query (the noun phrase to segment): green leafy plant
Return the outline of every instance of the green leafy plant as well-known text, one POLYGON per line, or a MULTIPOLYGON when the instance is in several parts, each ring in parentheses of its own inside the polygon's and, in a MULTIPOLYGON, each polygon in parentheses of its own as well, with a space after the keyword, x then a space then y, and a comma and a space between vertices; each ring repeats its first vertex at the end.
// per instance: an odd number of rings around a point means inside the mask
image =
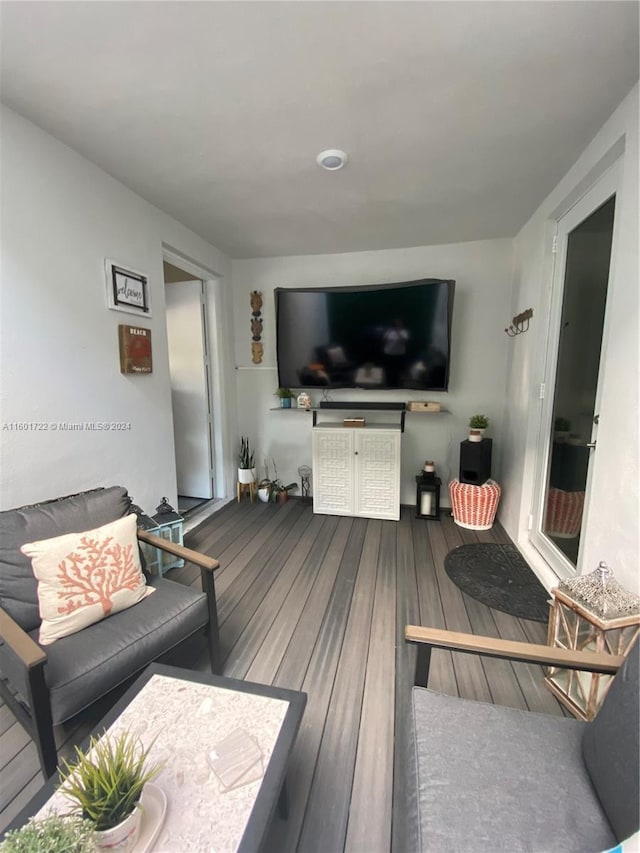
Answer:
POLYGON ((282 399, 291 399, 295 397, 294 393, 288 388, 284 388, 280 387, 274 392, 276 396, 282 399))
POLYGON ((264 460, 265 470, 265 477, 258 484, 258 489, 266 489, 268 492, 268 500, 274 503, 282 492, 288 492, 296 489, 298 484, 294 482, 285 486, 278 477, 275 459, 272 459, 275 477, 272 480, 269 475, 269 466, 267 460, 264 460))
POLYGON ((474 414, 469 421, 469 427, 473 429, 485 429, 488 427, 489 421, 488 417, 482 414, 474 414))
POLYGON ((120 823, 133 811, 141 796, 144 785, 158 774, 162 767, 161 763, 147 767, 147 760, 152 744, 147 748, 136 738, 126 731, 114 739, 106 735, 99 739, 92 737, 86 753, 76 746, 76 761, 71 765, 63 758, 64 769, 59 772, 66 796, 75 802, 82 817, 92 822, 95 829, 100 831, 112 828, 120 823))
POLYGON ((251 469, 255 467, 255 452, 251 449, 248 437, 241 437, 240 446, 238 452, 238 467, 241 469, 251 469))
POLYGON ((1 853, 93 853, 96 849, 93 823, 78 816, 60 815, 53 813, 40 820, 32 819, 21 828, 8 832, 0 847, 1 853))
POLYGON ((571 429, 571 422, 567 419, 563 417, 557 417, 554 423, 554 427, 555 431, 562 432, 569 432, 571 429))

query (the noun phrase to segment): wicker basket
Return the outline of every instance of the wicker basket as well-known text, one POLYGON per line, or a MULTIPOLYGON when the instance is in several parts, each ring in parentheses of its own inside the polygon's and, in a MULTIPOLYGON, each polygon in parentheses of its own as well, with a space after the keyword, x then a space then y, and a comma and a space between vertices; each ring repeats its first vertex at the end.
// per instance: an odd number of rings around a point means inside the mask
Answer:
POLYGON ((547 508, 544 529, 545 534, 559 538, 575 538, 580 532, 582 520, 585 493, 580 491, 571 492, 549 487, 547 502, 547 508))
POLYGON ((473 530, 487 530, 491 528, 494 522, 501 494, 501 488, 495 481, 490 480, 479 486, 462 483, 456 479, 449 483, 449 490, 453 517, 456 525, 473 530))

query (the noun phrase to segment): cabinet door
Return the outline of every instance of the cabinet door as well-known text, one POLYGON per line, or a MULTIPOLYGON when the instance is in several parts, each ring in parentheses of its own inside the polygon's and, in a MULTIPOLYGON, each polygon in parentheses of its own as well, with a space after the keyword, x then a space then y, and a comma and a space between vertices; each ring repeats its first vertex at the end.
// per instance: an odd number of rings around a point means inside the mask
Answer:
POLYGON ((354 462, 353 431, 348 429, 330 429, 314 428, 312 432, 313 456, 313 507, 315 513, 341 515, 352 515, 354 511, 353 493, 354 475, 354 462))
POLYGON ((364 430, 355 430, 356 487, 355 498, 355 514, 363 517, 398 520, 400 516, 400 432, 395 430, 364 430))

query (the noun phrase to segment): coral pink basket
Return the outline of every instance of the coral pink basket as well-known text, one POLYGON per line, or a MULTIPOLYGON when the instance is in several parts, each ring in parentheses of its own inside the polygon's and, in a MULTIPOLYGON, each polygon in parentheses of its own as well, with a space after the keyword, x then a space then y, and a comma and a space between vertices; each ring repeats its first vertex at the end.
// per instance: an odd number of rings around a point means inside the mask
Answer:
POLYGON ((486 530, 492 528, 501 494, 501 488, 494 480, 489 480, 484 484, 479 486, 461 483, 457 478, 449 483, 449 490, 453 517, 456 524, 462 527, 475 530, 486 530))

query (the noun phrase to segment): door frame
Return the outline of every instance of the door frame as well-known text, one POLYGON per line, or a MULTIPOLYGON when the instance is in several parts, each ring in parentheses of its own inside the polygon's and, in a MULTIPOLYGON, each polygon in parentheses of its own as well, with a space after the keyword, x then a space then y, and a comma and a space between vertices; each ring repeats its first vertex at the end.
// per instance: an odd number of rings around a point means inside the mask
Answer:
MULTIPOLYGON (((545 514, 551 448, 552 421, 555 398, 555 390, 568 244, 568 237, 574 229, 613 196, 618 196, 621 188, 622 164, 620 157, 566 209, 552 221, 553 255, 542 383, 540 390, 540 402, 534 483, 530 515, 529 541, 557 576, 564 579, 581 573, 585 536, 581 536, 576 567, 542 530, 545 514)), ((615 277, 615 267, 619 225, 618 207, 616 203, 613 226, 607 290, 594 412, 598 415, 602 393, 602 372, 610 335, 610 319, 615 277)), ((592 505, 593 450, 589 460, 581 531, 586 530, 592 505)), ((591 441, 597 441, 598 424, 592 424, 591 441)))
POLYGON ((205 378, 208 392, 210 461, 211 465, 212 494, 214 498, 226 497, 226 469, 223 452, 225 423, 224 425, 221 389, 224 382, 220 372, 224 357, 222 351, 221 338, 219 326, 221 305, 220 289, 222 276, 188 259, 163 243, 162 248, 162 259, 177 267, 201 282, 201 308, 203 344, 205 355, 205 378))

